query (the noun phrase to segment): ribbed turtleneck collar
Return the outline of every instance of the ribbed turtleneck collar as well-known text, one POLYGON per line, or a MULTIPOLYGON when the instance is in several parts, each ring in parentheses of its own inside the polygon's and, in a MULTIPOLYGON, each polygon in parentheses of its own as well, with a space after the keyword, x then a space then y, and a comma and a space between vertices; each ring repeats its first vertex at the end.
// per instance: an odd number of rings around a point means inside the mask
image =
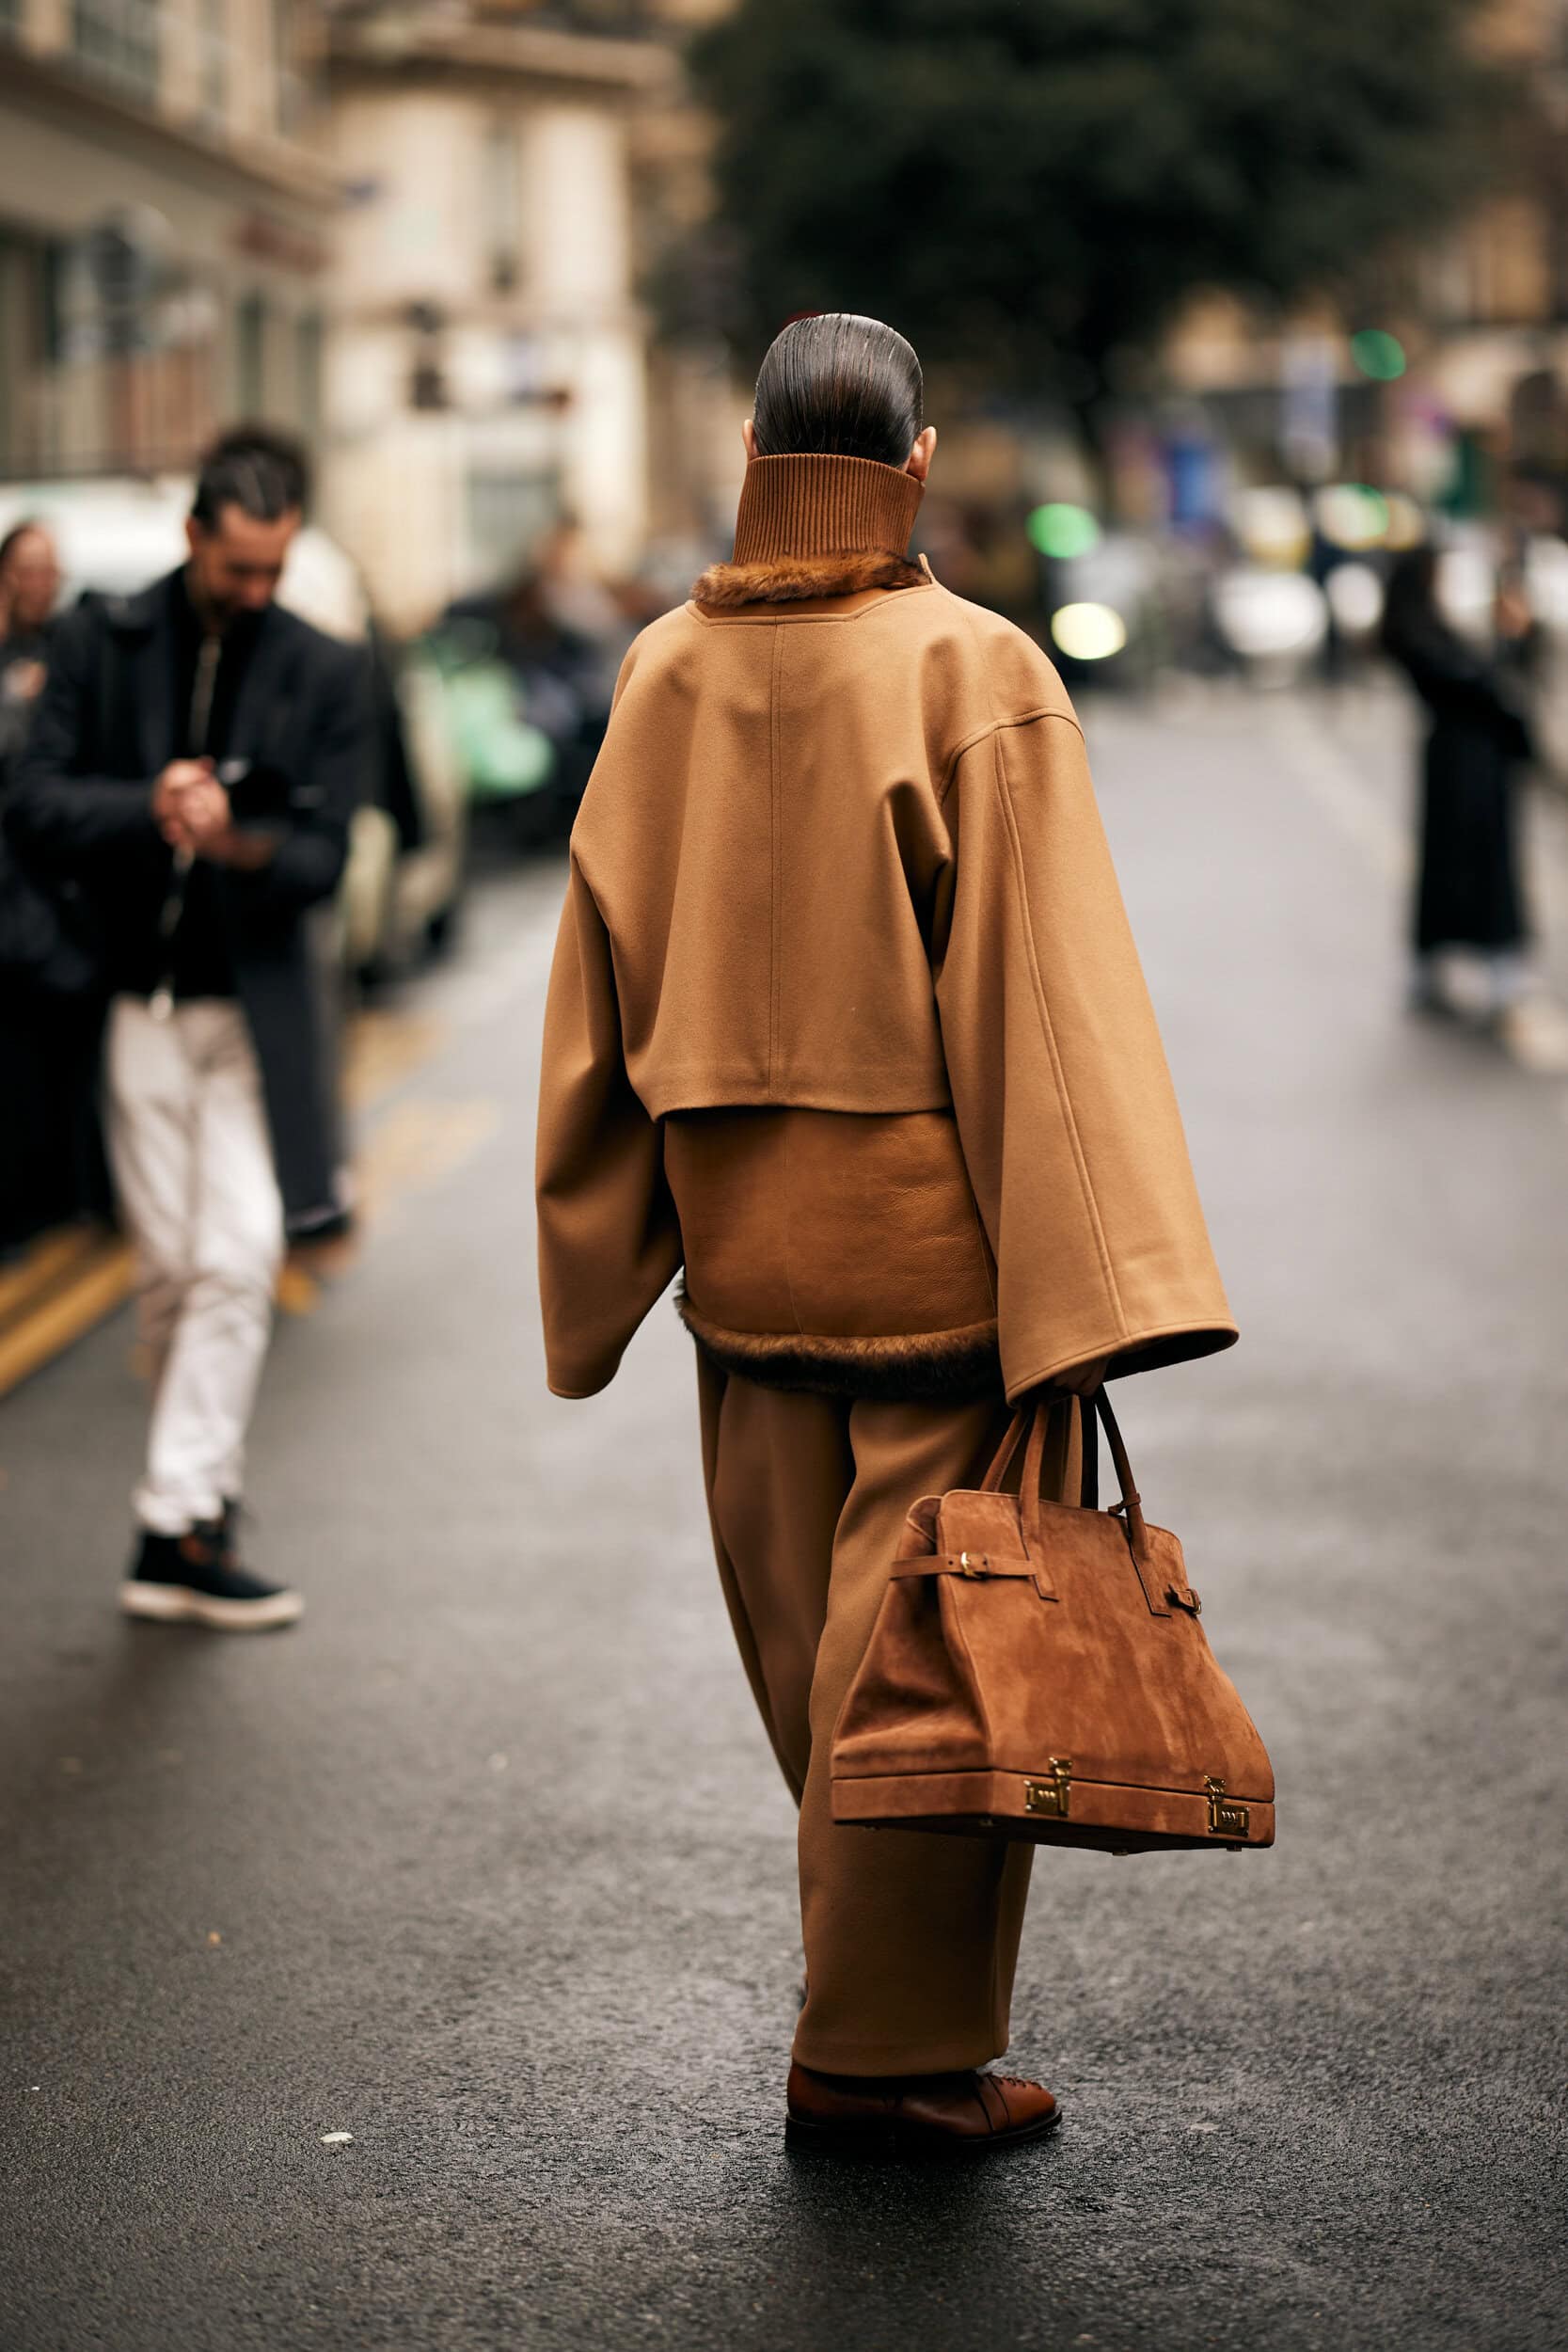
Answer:
POLYGON ((754 459, 747 467, 737 515, 733 560, 736 564, 765 563, 782 558, 881 549, 903 556, 923 495, 923 485, 909 473, 880 463, 839 455, 790 454, 754 459))

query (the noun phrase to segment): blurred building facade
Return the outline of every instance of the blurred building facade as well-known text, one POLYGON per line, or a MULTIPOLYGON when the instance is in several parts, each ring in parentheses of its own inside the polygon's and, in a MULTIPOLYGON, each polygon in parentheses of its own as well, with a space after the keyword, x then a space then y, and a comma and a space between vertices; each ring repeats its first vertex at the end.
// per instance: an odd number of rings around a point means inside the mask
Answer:
POLYGON ((656 542, 698 552, 733 495, 729 355, 715 342, 661 340, 645 292, 663 247, 705 204, 705 132, 684 94, 678 45, 730 0, 454 0, 447 8, 347 0, 0 0, 0 484, 182 473, 217 424, 245 415, 293 427, 318 450, 322 517, 362 566, 375 602, 393 625, 418 627, 453 595, 515 569, 557 520, 575 516, 598 567, 625 572, 656 542))
POLYGON ((376 605, 395 626, 416 627, 452 596, 514 571, 557 520, 575 518, 598 568, 623 573, 638 563, 651 533, 701 527, 684 482, 661 466, 654 439, 682 448, 702 437, 704 405, 728 394, 725 373, 659 350, 643 294, 653 227, 674 201, 700 141, 687 129, 677 38, 712 9, 711 0, 581 0, 572 7, 482 0, 443 9, 401 8, 394 0, 352 0, 317 16, 314 60, 323 99, 321 152, 346 194, 331 272, 334 317, 326 396, 332 453, 326 519, 364 565, 376 605))
POLYGON ((261 414, 315 437, 322 421, 327 264, 336 190, 302 136, 304 91, 293 66, 297 13, 283 0, 0 0, 0 478, 25 479, 182 469, 219 420, 261 414))

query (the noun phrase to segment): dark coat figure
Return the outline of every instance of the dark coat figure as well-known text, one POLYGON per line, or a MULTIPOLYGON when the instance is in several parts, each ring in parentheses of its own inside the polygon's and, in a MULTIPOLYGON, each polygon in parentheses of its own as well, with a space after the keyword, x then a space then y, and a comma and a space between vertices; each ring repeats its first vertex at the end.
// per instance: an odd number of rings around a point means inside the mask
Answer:
MULTIPOLYGON (((202 867, 204 934, 230 970, 261 1065, 277 1170, 292 1231, 318 1231, 340 1217, 330 1063, 305 914, 335 890, 345 860, 349 823, 364 785, 369 743, 365 659, 273 604, 250 619, 226 723, 225 754, 288 780, 288 829, 269 865, 255 872, 202 867)), ((87 599, 56 628, 49 675, 8 802, 7 829, 35 867, 75 879, 89 904, 103 959, 103 988, 148 995, 158 982, 158 928, 173 861, 151 816, 152 783, 182 739, 175 684, 184 584, 178 572, 133 598, 87 599)))
POLYGON ((47 668, 52 623, 40 628, 15 631, 0 637, 0 795, 4 792, 8 778, 25 741, 31 717, 31 695, 25 691, 19 691, 18 680, 29 687, 38 667, 47 668))
MULTIPOLYGON (((15 968, 19 922, 24 945, 58 936, 55 910, 19 875, 0 843, 0 1095, 12 1114, 0 1121, 0 1257, 14 1252, 43 1229, 91 1215, 107 1216, 110 1196, 94 1102, 99 1006, 83 986, 63 991, 34 985, 34 973, 15 968)), ((14 631, 0 643, 0 820, 36 707, 35 675, 49 663, 53 622, 14 631)), ((51 976, 79 982, 90 977, 91 963, 63 940, 49 960, 51 976)))
POLYGON ((1531 738, 1504 663, 1487 659, 1454 631, 1435 602, 1435 551, 1424 547, 1403 556, 1391 577, 1383 628, 1384 649, 1406 675, 1431 717, 1424 755, 1418 875, 1414 910, 1414 946, 1420 958, 1454 946, 1497 955, 1521 949, 1529 933, 1519 872, 1517 795, 1520 768, 1532 757, 1531 738))

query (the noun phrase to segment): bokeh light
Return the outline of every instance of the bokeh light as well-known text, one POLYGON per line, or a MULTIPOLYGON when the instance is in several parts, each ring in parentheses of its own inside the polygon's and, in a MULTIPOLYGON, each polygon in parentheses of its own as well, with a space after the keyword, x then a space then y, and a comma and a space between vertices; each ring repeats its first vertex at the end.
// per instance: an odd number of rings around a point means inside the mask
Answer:
POLYGON ((1387 494, 1387 522, 1384 544, 1392 551, 1403 551, 1421 544, 1427 536, 1426 517, 1418 501, 1407 493, 1395 491, 1387 494))
POLYGON ((1101 534, 1099 521, 1089 510, 1076 504, 1057 501, 1041 504, 1029 513, 1026 523, 1027 536, 1040 555, 1059 560, 1070 560, 1091 552, 1099 544, 1101 534))
POLYGON ((1346 638, 1369 637, 1379 627, 1385 601, 1383 582, 1377 571, 1368 563, 1354 559, 1336 564, 1327 574, 1323 585, 1337 628, 1346 638))
POLYGON ((1384 329, 1367 328, 1354 333, 1349 340, 1352 358, 1362 373, 1376 381, 1393 381, 1405 374, 1406 359, 1402 345, 1395 336, 1384 329))
POLYGON ((1304 502, 1296 491, 1285 485, 1249 486, 1239 491, 1233 499, 1231 519, 1238 540, 1253 562, 1294 570, 1305 560, 1310 546, 1310 529, 1304 502))
POLYGON ((1342 483, 1328 485, 1315 495, 1313 511, 1319 531, 1332 546, 1357 552, 1381 545, 1386 539, 1390 519, 1388 502, 1381 493, 1364 485, 1342 483))
POLYGON ((1088 662, 1109 659, 1123 650, 1127 643, 1127 628, 1122 617, 1112 608, 1100 602, 1075 602, 1058 609, 1051 620, 1051 634, 1059 651, 1070 660, 1088 662))
POLYGON ((1244 659, 1264 661, 1287 657, 1304 658, 1319 648, 1327 631, 1327 604, 1317 583, 1302 575, 1244 566, 1233 569, 1215 583, 1214 613, 1224 639, 1244 659))

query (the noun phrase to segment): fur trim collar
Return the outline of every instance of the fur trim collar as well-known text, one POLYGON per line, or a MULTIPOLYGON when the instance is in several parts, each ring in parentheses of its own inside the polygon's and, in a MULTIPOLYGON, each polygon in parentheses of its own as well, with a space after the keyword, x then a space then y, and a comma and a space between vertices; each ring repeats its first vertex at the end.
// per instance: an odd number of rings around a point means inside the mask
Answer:
POLYGON ((865 1338, 739 1332, 715 1326, 693 1311, 682 1286, 675 1298, 676 1311, 705 1353, 722 1369, 767 1388, 888 1402, 967 1402, 1004 1396, 997 1326, 994 1321, 937 1332, 865 1338))
POLYGON ((708 568, 692 586, 692 597, 709 610, 730 610, 754 603, 781 603, 854 594, 873 589, 893 590, 924 585, 929 577, 922 564, 886 549, 872 548, 781 557, 746 563, 718 563, 708 568))

